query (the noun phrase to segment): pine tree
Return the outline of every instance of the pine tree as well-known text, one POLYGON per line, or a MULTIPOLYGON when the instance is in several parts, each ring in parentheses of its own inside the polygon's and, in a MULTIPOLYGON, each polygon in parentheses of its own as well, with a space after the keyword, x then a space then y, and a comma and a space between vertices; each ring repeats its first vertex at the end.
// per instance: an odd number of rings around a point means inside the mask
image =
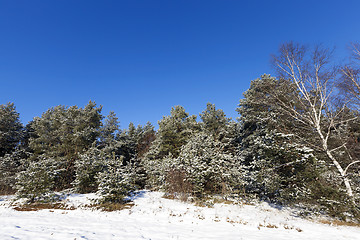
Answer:
POLYGON ((226 150, 225 144, 217 140, 213 140, 213 136, 200 132, 191 138, 186 145, 184 145, 178 158, 173 159, 169 169, 176 169, 185 173, 185 180, 192 184, 192 192, 196 195, 201 197, 206 193, 220 193, 227 194, 243 187, 243 175, 241 163, 237 157, 226 150))
POLYGON ((16 181, 15 179, 16 173, 20 171, 22 166, 22 160, 27 157, 28 153, 20 146, 24 139, 24 131, 23 126, 20 121, 19 114, 16 109, 13 103, 8 103, 0 105, 0 194, 6 194, 14 192, 14 185, 16 181))
POLYGON ((110 112, 108 116, 106 118, 103 125, 101 126, 100 131, 100 145, 103 150, 109 154, 111 154, 116 151, 116 136, 119 132, 119 121, 114 112, 110 112))
POLYGON ((206 110, 199 114, 204 126, 204 130, 209 132, 213 137, 214 135, 214 139, 218 139, 220 132, 226 128, 228 123, 229 123, 230 119, 226 117, 225 113, 220 109, 216 109, 215 104, 208 103, 207 106, 206 110))
POLYGON ((31 126, 32 132, 29 139, 29 145, 34 153, 33 158, 35 162, 40 155, 44 158, 53 159, 59 164, 59 169, 62 169, 61 173, 56 179, 56 186, 58 190, 70 188, 75 178, 75 171, 74 164, 79 155, 89 149, 98 138, 100 134, 99 129, 101 125, 101 107, 96 107, 95 103, 90 101, 83 109, 76 106, 69 107, 59 106, 50 109, 44 113, 41 118, 37 117, 31 122, 31 126))
POLYGON ((99 186, 98 180, 96 176, 105 169, 106 162, 109 158, 105 152, 96 148, 97 147, 93 146, 86 152, 80 155, 78 159, 75 162, 75 169, 76 177, 73 183, 76 192, 83 193, 96 192, 98 189, 98 184, 99 186))
POLYGON ((179 154, 182 146, 186 144, 189 139, 194 133, 199 131, 200 127, 196 120, 196 116, 187 114, 182 106, 176 106, 171 109, 171 116, 165 116, 158 122, 159 128, 156 134, 156 139, 152 141, 152 143, 147 152, 144 156, 142 161, 146 170, 148 177, 148 182, 147 180, 148 187, 159 188, 164 187, 164 174, 165 168, 168 159, 176 158, 179 154))
POLYGON ((55 182, 58 177, 61 170, 57 161, 51 158, 41 156, 38 158, 28 163, 24 171, 19 172, 17 176, 16 189, 17 187, 17 196, 21 198, 28 198, 30 202, 47 200, 51 197, 51 193, 55 190, 55 182))
POLYGON ((140 125, 137 129, 132 122, 128 125, 128 129, 125 129, 119 132, 116 137, 116 147, 117 145, 116 156, 118 157, 122 156, 123 161, 124 164, 128 164, 136 155, 136 148, 138 135, 141 130, 141 126, 140 125))
POLYGON ((198 126, 195 115, 190 116, 186 113, 184 108, 180 106, 176 106, 171 109, 171 116, 162 117, 164 118, 158 122, 159 126, 158 135, 160 142, 160 156, 167 156, 170 152, 175 158, 179 155, 181 147, 186 144, 187 141, 191 136, 194 131, 198 130, 198 126))
POLYGON ((101 196, 100 201, 102 203, 120 203, 124 202, 126 197, 133 191, 135 190, 134 177, 134 171, 130 163, 125 166, 122 164, 123 160, 115 158, 109 158, 106 162, 105 169, 97 175, 97 177, 99 184, 98 192, 97 193, 101 196))
POLYGON ((242 125, 241 130, 241 150, 240 152, 243 164, 247 169, 247 192, 256 194, 262 198, 274 201, 286 202, 309 198, 309 194, 314 187, 312 183, 315 179, 319 178, 322 167, 320 161, 315 161, 314 150, 303 146, 295 141, 296 135, 292 134, 285 134, 294 128, 293 124, 297 124, 296 119, 289 121, 286 116, 278 109, 275 101, 274 94, 286 96, 287 100, 293 101, 294 107, 297 106, 296 100, 290 97, 296 93, 285 82, 276 79, 268 75, 264 75, 260 78, 252 81, 249 90, 244 93, 245 98, 241 100, 237 111, 241 114, 240 121, 242 125), (308 178, 304 178, 305 174, 308 178))
POLYGON ((132 168, 134 169, 135 175, 135 179, 134 179, 136 187, 140 188, 141 189, 145 187, 146 183, 147 174, 144 165, 143 161, 143 157, 149 150, 151 145, 155 139, 155 132, 154 128, 152 124, 148 122, 144 127, 138 126, 136 130, 136 135, 135 140, 136 142, 135 153, 134 157, 130 160, 132 168))
POLYGON ((0 157, 0 194, 10 194, 15 192, 16 179, 17 173, 23 170, 24 166, 24 162, 29 158, 30 154, 24 150, 16 150, 9 154, 4 155, 6 156, 0 157))
POLYGON ((20 142, 23 135, 23 127, 20 121, 19 114, 16 109, 13 103, 9 103, 0 105, 0 158, 6 154, 10 154, 20 142))
POLYGON ((155 137, 156 131, 155 133, 154 127, 150 122, 146 122, 148 123, 142 128, 141 134, 137 140, 137 148, 136 150, 137 154, 137 158, 142 158, 146 153, 149 149, 153 141, 155 140, 156 136, 155 137))

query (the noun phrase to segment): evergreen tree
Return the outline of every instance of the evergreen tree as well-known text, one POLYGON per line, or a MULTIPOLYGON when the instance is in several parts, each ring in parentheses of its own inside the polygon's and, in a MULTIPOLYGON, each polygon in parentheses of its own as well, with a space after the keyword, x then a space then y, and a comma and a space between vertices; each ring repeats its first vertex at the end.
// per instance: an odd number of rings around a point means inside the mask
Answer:
POLYGON ((10 194, 15 192, 16 179, 17 173, 23 170, 25 166, 24 167, 24 163, 29 156, 31 154, 23 150, 16 150, 9 154, 4 155, 6 156, 0 157, 0 194, 10 194))
POLYGON ((177 116, 173 114, 169 117, 163 117, 157 137, 146 156, 146 166, 151 186, 164 188, 168 191, 180 194, 194 194, 199 197, 203 196, 206 193, 224 193, 237 192, 243 188, 243 170, 238 157, 238 124, 229 120, 225 115, 222 110, 218 109, 212 104, 208 104, 207 109, 200 114, 203 122, 199 124, 190 121, 186 127, 187 139, 178 151, 166 151, 167 155, 163 156, 161 150, 166 148, 171 149, 167 143, 171 142, 173 136, 179 135, 179 138, 184 135, 179 134, 174 127, 170 132, 171 127, 177 126, 170 117, 177 116), (162 141, 164 137, 169 137, 166 141, 162 141), (173 154, 178 152, 178 156, 173 154))
POLYGON ((96 107, 95 103, 90 101, 83 109, 76 106, 69 107, 59 106, 50 109, 43 114, 41 118, 37 117, 31 123, 32 132, 29 139, 29 145, 34 153, 33 157, 34 161, 40 156, 47 159, 53 159, 58 163, 60 173, 56 180, 56 187, 59 190, 71 187, 71 184, 75 178, 75 171, 74 164, 79 155, 89 149, 93 143, 97 140, 100 134, 99 129, 101 125, 101 107, 96 107))
POLYGON ((148 150, 152 142, 155 138, 155 131, 153 126, 149 122, 143 127, 140 125, 136 127, 133 123, 130 123, 128 128, 117 132, 115 138, 111 137, 108 139, 111 139, 111 147, 105 147, 109 145, 102 146, 106 153, 116 158, 122 159, 122 164, 126 165, 131 164, 132 168, 134 168, 135 173, 135 183, 138 188, 144 188, 145 184, 146 177, 146 173, 142 161, 142 157, 148 150))
POLYGON ((116 137, 116 142, 117 146, 116 155, 118 157, 122 156, 123 161, 124 164, 128 164, 136 155, 136 148, 138 135, 139 135, 141 131, 141 127, 140 125, 137 129, 132 122, 128 125, 128 129, 125 129, 118 133, 116 137))
POLYGON ((18 197, 24 198, 28 198, 30 202, 45 200, 47 200, 51 197, 51 193, 55 190, 56 185, 55 184, 56 180, 59 176, 59 163, 55 160, 51 158, 47 158, 42 155, 35 160, 30 161, 26 166, 23 171, 19 172, 17 176, 17 180, 16 184, 17 192, 18 197))
POLYGON ((137 146, 136 148, 137 158, 140 159, 147 153, 151 145, 155 139, 156 138, 155 133, 154 126, 149 122, 141 129, 141 133, 140 135, 137 139, 137 146))
POLYGON ((213 137, 214 135, 214 139, 218 139, 220 132, 226 128, 228 123, 229 123, 230 119, 226 117, 225 113, 220 109, 216 109, 215 104, 208 103, 207 106, 206 110, 204 110, 201 114, 200 112, 200 117, 203 123, 204 127, 205 130, 209 132, 213 137))
POLYGON ((111 154, 116 151, 116 135, 118 134, 119 130, 119 121, 114 112, 110 112, 108 116, 107 116, 103 125, 101 126, 100 131, 100 142, 101 148, 104 148, 104 151, 110 154, 111 154))
POLYGON ((141 188, 141 189, 145 187, 146 183, 147 174, 143 163, 143 158, 144 154, 146 154, 150 148, 151 145, 155 139, 155 132, 154 128, 151 123, 148 122, 144 127, 138 126, 136 130, 135 141, 136 142, 135 153, 134 157, 131 160, 131 167, 133 168, 135 175, 134 180, 136 187, 141 188))
POLYGON ((184 108, 180 106, 176 106, 171 109, 171 116, 162 117, 164 118, 158 122, 159 126, 158 135, 160 142, 159 150, 160 156, 167 156, 170 152, 175 158, 179 155, 181 147, 186 144, 187 141, 191 136, 194 131, 198 130, 198 126, 195 115, 190 116, 186 113, 184 108))
POLYGON ((277 109, 275 94, 284 96, 283 100, 293 101, 294 107, 298 107, 297 102, 291 96, 297 93, 285 82, 276 79, 268 75, 264 75, 257 79, 251 82, 250 89, 243 94, 245 98, 241 100, 237 111, 241 114, 240 121, 242 125, 241 134, 241 156, 243 164, 247 169, 247 191, 258 195, 263 198, 273 201, 287 202, 292 201, 309 199, 309 194, 315 187, 313 183, 318 179, 323 168, 321 161, 315 161, 314 150, 297 143, 295 134, 285 134, 294 128, 293 124, 298 124, 296 120, 289 121, 287 116, 277 109))
POLYGON ((16 110, 13 103, 9 103, 0 105, 0 158, 6 154, 10 154, 15 148, 19 143, 22 137, 23 133, 22 131, 23 127, 20 121, 19 114, 16 110))
POLYGON ((196 116, 187 114, 182 106, 176 106, 171 109, 171 116, 165 116, 158 122, 159 126, 156 136, 156 138, 152 143, 149 149, 143 158, 143 163, 148 176, 148 185, 156 188, 164 186, 164 174, 165 168, 163 167, 167 164, 164 160, 177 157, 181 151, 181 147, 187 143, 192 134, 199 131, 200 127, 196 120, 196 116))
POLYGON ((241 163, 237 157, 230 152, 226 150, 225 144, 217 140, 213 140, 213 136, 203 132, 200 132, 191 138, 186 145, 184 145, 178 158, 173 159, 169 165, 169 170, 177 169, 177 170, 185 173, 183 181, 186 181, 190 183, 192 187, 192 192, 196 195, 201 197, 205 193, 219 193, 228 194, 243 188, 244 181, 242 181, 243 175, 241 163))
POLYGON ((104 151, 100 150, 93 146, 86 153, 80 154, 79 158, 75 162, 75 169, 76 177, 73 183, 76 192, 83 193, 96 192, 98 189, 98 180, 96 176, 105 169, 106 162, 109 158, 104 151))
POLYGON ((134 171, 130 163, 126 166, 122 164, 123 160, 115 158, 109 158, 106 162, 104 171, 100 172, 97 177, 99 183, 98 194, 101 195, 100 202, 104 203, 108 202, 113 203, 121 203, 125 201, 125 197, 129 195, 131 191, 135 190, 134 177, 134 171))
POLYGON ((13 103, 8 103, 0 105, 0 194, 6 194, 14 192, 14 188, 16 173, 20 171, 22 166, 22 162, 23 158, 26 158, 28 154, 24 151, 20 144, 23 140, 24 134, 23 126, 20 121, 19 114, 16 110, 13 103))

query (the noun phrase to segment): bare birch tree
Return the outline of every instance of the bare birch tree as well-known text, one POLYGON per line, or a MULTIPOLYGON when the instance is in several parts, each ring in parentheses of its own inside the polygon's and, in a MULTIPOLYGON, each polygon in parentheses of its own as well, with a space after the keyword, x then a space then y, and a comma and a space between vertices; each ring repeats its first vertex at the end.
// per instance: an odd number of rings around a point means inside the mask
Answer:
POLYGON ((339 84, 340 88, 344 94, 346 98, 344 98, 348 101, 359 110, 360 110, 360 75, 360 44, 358 43, 353 43, 352 45, 351 43, 352 57, 352 61, 351 63, 346 65, 341 68, 342 77, 339 84))
POLYGON ((346 104, 340 106, 333 104, 332 99, 336 93, 335 85, 338 71, 333 67, 329 66, 332 51, 320 46, 315 47, 313 51, 309 52, 305 46, 290 42, 280 46, 278 55, 273 55, 273 63, 279 72, 281 78, 289 83, 297 93, 295 101, 283 101, 283 96, 276 96, 277 103, 282 111, 283 111, 301 126, 314 133, 315 139, 302 141, 306 143, 312 142, 309 147, 322 151, 327 157, 329 165, 334 165, 345 186, 347 195, 354 200, 354 195, 348 173, 352 166, 360 162, 348 155, 346 161, 341 158, 339 152, 347 152, 347 141, 346 136, 337 140, 340 131, 344 131, 346 125, 352 121, 356 120, 356 116, 349 114, 346 104), (297 102, 297 105, 292 103, 297 102))

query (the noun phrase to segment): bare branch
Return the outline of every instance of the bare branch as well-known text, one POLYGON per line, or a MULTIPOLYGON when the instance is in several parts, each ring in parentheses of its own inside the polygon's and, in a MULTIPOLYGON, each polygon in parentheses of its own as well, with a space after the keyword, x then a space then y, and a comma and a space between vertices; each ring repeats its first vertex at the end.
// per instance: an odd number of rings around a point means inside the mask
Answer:
POLYGON ((329 151, 332 152, 336 151, 346 146, 346 143, 342 144, 342 145, 331 150, 329 151))
POLYGON ((360 159, 359 161, 356 161, 351 163, 345 168, 344 173, 345 175, 347 171, 352 165, 359 163, 360 163, 360 159))
MULTIPOLYGON (((329 49, 320 46, 316 46, 311 56, 307 55, 304 47, 291 42, 282 45, 279 50, 280 55, 274 58, 275 65, 289 83, 294 85, 299 95, 298 101, 301 105, 303 109, 296 109, 290 101, 283 101, 281 97, 277 95, 278 105, 284 113, 310 129, 317 137, 311 141, 304 137, 303 141, 315 146, 327 155, 328 159, 334 164, 345 185, 349 197, 353 196, 350 181, 345 174, 349 166, 344 170, 339 161, 333 153, 338 152, 341 148, 346 147, 345 143, 339 143, 342 145, 330 150, 328 143, 329 139, 334 139, 333 134, 336 134, 336 124, 341 125, 358 118, 353 118, 349 115, 344 114, 346 107, 346 103, 339 109, 335 109, 332 102, 332 97, 336 91, 333 83, 336 79, 336 68, 329 68, 329 64, 332 53, 329 49), (342 117, 342 119, 337 118, 342 117)), ((343 69, 344 74, 349 80, 353 79, 360 85, 356 74, 356 78, 347 68, 343 69)), ((360 60, 360 53, 359 48, 355 48, 355 52, 360 60)))

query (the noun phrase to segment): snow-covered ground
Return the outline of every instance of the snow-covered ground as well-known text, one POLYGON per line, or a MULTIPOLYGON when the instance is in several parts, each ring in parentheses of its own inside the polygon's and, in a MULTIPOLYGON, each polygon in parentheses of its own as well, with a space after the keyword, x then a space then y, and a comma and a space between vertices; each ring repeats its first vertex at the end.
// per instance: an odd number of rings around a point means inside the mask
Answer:
POLYGON ((171 200, 162 198, 163 193, 157 192, 148 192, 144 191, 133 199, 135 204, 131 209, 113 212, 104 212, 86 209, 80 206, 90 203, 89 199, 95 197, 94 195, 72 195, 66 199, 68 205, 79 207, 75 210, 62 210, 16 211, 9 207, 9 199, 0 195, 0 239, 73 239, 167 239, 219 239, 223 240, 230 239, 239 240, 244 239, 284 239, 289 240, 296 239, 343 240, 360 239, 360 228, 352 227, 339 227, 316 223, 293 216, 290 210, 280 210, 272 207, 265 203, 254 205, 241 205, 215 204, 213 208, 200 207, 175 200, 171 200))

